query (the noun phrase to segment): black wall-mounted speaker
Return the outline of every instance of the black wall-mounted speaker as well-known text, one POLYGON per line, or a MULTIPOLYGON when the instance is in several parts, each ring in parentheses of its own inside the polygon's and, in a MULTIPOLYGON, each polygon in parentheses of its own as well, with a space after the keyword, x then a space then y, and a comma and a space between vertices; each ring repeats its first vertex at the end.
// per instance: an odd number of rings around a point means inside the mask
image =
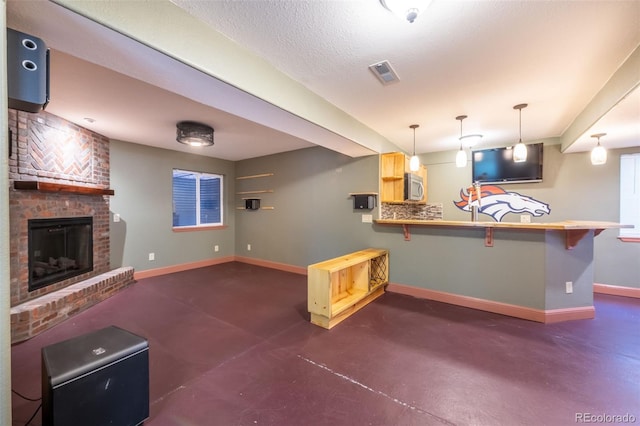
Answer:
POLYGON ((373 195, 361 194, 357 194, 353 196, 354 202, 354 209, 363 209, 370 210, 374 208, 375 204, 375 200, 373 195))
POLYGON ((42 426, 63 426, 80 425, 103 426, 112 425, 132 426, 141 425, 149 415, 149 365, 148 344, 146 339, 114 326, 103 329, 44 347, 41 351, 42 361, 42 426))
POLYGON ((8 103, 9 108, 34 113, 40 112, 49 103, 49 50, 44 42, 39 38, 11 29, 7 28, 7 69, 8 103))
POLYGON ((260 209, 260 199, 254 198, 250 198, 252 199, 246 199, 245 202, 245 209, 250 210, 256 210, 260 209))

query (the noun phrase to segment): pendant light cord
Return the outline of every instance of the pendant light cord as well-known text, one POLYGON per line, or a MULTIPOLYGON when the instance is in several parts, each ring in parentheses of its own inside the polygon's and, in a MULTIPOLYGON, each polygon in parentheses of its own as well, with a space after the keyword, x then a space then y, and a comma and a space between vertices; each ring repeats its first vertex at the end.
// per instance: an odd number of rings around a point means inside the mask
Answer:
POLYGON ((412 130, 413 128, 413 156, 415 156, 415 136, 416 128, 420 127, 419 126, 418 124, 413 124, 409 126, 412 130))
POLYGON ((415 127, 413 130, 413 154, 415 157, 415 127))
POLYGON ((460 121, 460 135, 459 139, 460 143, 460 149, 462 149, 462 143, 463 133, 462 124, 463 120, 467 118, 467 116, 465 115, 461 115, 456 117, 457 118, 455 119, 460 121))
POLYGON ((522 109, 527 107, 529 105, 525 103, 521 104, 519 104, 514 106, 513 109, 517 109, 519 112, 519 143, 522 143, 522 124, 521 126, 522 119, 521 121, 522 113, 522 109))
POLYGON ((521 119, 522 109, 519 109, 519 142, 522 142, 522 138, 521 133, 522 135, 521 128, 521 119))

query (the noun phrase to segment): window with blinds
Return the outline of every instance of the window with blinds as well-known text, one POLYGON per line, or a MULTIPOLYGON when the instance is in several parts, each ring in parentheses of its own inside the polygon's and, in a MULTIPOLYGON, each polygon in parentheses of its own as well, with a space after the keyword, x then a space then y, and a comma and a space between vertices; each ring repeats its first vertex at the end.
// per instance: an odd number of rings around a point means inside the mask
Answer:
POLYGON ((621 155, 620 174, 620 223, 634 225, 634 228, 622 228, 620 231, 620 237, 640 238, 640 153, 630 154, 621 155))
POLYGON ((190 227, 223 225, 223 175, 203 173, 174 169, 173 174, 173 227, 190 227))

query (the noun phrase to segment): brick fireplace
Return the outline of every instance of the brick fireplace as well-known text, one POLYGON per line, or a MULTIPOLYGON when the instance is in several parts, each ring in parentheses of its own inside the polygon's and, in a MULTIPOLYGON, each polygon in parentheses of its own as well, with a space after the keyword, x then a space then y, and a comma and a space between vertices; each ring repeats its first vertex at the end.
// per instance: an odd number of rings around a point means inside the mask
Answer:
POLYGON ((133 268, 120 268, 110 271, 109 215, 110 174, 109 163, 109 139, 46 112, 34 114, 9 109, 9 126, 11 133, 9 165, 10 241, 10 289, 12 342, 25 340, 108 297, 133 282, 133 268), (29 291, 29 221, 45 219, 66 219, 92 217, 92 269, 29 291))

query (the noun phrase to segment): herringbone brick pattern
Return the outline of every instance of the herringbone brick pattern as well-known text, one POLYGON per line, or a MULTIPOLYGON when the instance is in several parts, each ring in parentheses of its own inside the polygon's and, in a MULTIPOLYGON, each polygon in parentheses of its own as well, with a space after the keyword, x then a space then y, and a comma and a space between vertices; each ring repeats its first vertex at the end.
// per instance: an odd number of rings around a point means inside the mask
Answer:
POLYGON ((93 173, 93 139, 84 137, 78 138, 78 132, 71 131, 67 128, 59 128, 51 126, 45 123, 32 120, 29 126, 28 161, 30 167, 37 175, 48 174, 51 178, 88 182, 92 181, 93 173))

